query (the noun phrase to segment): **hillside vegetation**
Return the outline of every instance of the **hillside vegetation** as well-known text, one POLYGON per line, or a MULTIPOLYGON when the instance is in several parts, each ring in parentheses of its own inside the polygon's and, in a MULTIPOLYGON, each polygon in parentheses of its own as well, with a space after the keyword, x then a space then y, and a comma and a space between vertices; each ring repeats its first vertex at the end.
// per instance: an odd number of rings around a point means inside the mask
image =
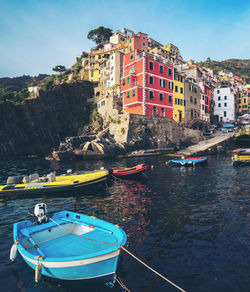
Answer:
POLYGON ((216 61, 210 60, 208 57, 207 61, 198 63, 201 65, 209 68, 214 70, 214 72, 216 75, 219 71, 224 70, 232 71, 234 74, 239 76, 243 78, 248 82, 246 83, 250 83, 250 59, 230 59, 222 61, 216 61))
POLYGON ((19 92, 21 93, 22 89, 24 94, 25 95, 28 86, 33 86, 37 84, 42 80, 48 76, 50 75, 45 74, 40 74, 37 76, 33 77, 28 75, 24 75, 20 77, 9 78, 9 77, 0 78, 0 101, 3 100, 7 99, 11 100, 15 99, 19 92))

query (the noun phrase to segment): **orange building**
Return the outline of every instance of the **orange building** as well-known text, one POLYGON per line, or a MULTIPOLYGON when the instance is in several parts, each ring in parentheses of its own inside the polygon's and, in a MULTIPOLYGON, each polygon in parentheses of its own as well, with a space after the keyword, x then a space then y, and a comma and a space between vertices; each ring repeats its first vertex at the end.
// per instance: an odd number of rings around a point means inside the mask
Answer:
POLYGON ((121 82, 121 92, 123 99, 123 107, 124 111, 135 114, 166 117, 173 118, 173 65, 167 63, 166 59, 160 56, 153 55, 141 50, 137 49, 125 55, 121 82))

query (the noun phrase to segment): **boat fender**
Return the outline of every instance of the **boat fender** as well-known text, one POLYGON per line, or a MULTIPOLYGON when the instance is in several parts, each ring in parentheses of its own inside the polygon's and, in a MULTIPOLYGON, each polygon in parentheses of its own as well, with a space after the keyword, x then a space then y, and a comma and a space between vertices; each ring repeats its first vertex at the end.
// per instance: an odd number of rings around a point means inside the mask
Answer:
POLYGON ((38 263, 37 267, 36 265, 35 274, 35 281, 37 284, 40 280, 42 276, 42 267, 41 263, 38 263))
POLYGON ((10 260, 13 261, 16 259, 17 253, 17 246, 14 244, 13 244, 10 251, 10 260))

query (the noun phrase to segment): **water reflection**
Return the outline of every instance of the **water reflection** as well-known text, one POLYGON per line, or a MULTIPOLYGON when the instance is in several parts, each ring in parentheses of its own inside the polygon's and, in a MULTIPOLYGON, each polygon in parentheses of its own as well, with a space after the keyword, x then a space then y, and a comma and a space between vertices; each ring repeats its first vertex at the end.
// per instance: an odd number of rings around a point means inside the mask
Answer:
MULTIPOLYGON (((80 170, 90 170, 97 169, 103 166, 110 167, 131 166, 143 162, 156 166, 148 171, 149 180, 137 181, 122 181, 118 180, 96 189, 91 193, 84 191, 53 194, 45 194, 32 197, 26 196, 0 197, 0 281, 5 291, 94 291, 111 291, 106 287, 94 285, 86 286, 81 284, 71 283, 66 284, 60 281, 43 278, 42 282, 37 285, 33 283, 34 272, 28 268, 19 256, 14 266, 9 261, 9 251, 13 241, 12 236, 12 224, 18 221, 31 219, 22 209, 32 211, 35 204, 43 201, 48 204, 50 214, 63 210, 69 210, 92 215, 119 225, 125 230, 128 236, 128 249, 152 266, 189 291, 249 291, 249 244, 250 240, 249 227, 249 211, 250 167, 240 168, 233 168, 229 157, 219 156, 211 158, 206 166, 185 168, 169 167, 165 165, 165 159, 152 157, 124 160, 118 160, 83 161, 51 164, 47 161, 32 160, 0 161, 0 182, 5 182, 6 176, 36 172, 46 174, 52 170, 56 170, 58 174, 64 173, 67 169, 80 170)), ((177 291, 153 275, 128 256, 122 254, 118 271, 126 285, 133 291, 177 291)), ((113 291, 121 291, 120 286, 115 286, 113 291)))

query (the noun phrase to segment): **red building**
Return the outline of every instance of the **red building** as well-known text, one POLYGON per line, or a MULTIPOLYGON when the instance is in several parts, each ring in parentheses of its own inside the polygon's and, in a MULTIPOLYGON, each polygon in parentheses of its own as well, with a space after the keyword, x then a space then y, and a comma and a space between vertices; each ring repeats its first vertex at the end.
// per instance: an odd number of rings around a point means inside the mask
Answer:
POLYGON ((135 114, 173 118, 173 78, 174 73, 172 64, 167 64, 167 62, 162 56, 156 56, 140 50, 136 50, 124 55, 124 61, 123 72, 121 80, 121 92, 123 99, 123 107, 125 111, 130 113, 135 114))

